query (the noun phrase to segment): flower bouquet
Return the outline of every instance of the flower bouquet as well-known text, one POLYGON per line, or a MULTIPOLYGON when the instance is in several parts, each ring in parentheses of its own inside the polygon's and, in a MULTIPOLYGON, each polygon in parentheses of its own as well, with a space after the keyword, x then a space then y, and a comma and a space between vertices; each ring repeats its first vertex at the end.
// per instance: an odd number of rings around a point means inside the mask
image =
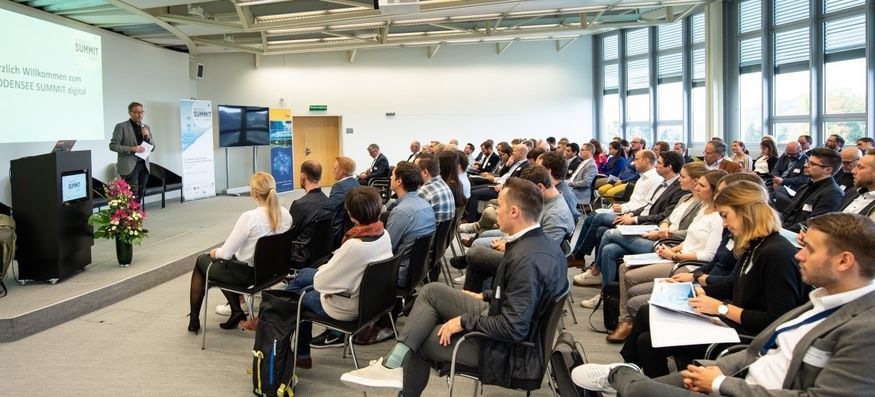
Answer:
POLYGON ((106 186, 106 195, 108 203, 108 208, 97 212, 89 217, 88 223, 95 227, 94 234, 95 238, 115 239, 119 263, 124 266, 131 263, 131 244, 139 244, 147 235, 148 231, 142 227, 147 216, 136 199, 128 184, 121 178, 116 178, 106 186))

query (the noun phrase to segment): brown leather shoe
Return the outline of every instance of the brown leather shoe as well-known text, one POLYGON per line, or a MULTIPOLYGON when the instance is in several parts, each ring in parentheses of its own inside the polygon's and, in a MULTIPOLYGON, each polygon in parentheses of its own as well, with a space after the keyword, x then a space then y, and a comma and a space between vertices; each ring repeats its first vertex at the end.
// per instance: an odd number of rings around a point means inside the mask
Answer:
POLYGON ((473 236, 472 238, 466 238, 462 239, 462 244, 466 247, 470 248, 472 245, 474 241, 474 240, 473 236))
POLYGON ((573 256, 575 255, 569 255, 567 264, 568 268, 576 268, 574 267, 580 268, 584 267, 586 264, 585 258, 583 259, 578 259, 573 256))
POLYGON ((606 341, 612 343, 623 343, 629 336, 633 328, 633 323, 630 321, 620 321, 618 324, 616 329, 610 334, 606 336, 606 341))
POLYGON ((312 358, 298 358, 296 361, 296 367, 302 369, 308 369, 312 368, 312 358))

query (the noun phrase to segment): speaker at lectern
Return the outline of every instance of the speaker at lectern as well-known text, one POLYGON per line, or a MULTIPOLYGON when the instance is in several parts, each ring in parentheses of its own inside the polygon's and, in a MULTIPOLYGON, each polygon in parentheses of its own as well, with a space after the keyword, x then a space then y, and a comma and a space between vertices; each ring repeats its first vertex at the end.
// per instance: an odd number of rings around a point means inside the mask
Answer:
POLYGON ((10 164, 10 178, 12 190, 12 207, 17 226, 18 258, 20 277, 23 281, 40 280, 54 283, 81 270, 91 263, 92 229, 87 220, 92 213, 91 160, 90 151, 56 151, 46 154, 12 160, 10 164))

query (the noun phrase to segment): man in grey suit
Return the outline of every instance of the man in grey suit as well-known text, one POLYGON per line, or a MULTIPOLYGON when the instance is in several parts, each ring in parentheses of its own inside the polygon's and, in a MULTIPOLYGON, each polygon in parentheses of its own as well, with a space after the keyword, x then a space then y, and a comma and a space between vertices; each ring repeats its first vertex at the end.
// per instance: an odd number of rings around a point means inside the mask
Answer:
POLYGON ((810 302, 785 314, 760 333, 745 350, 711 361, 700 360, 701 366, 690 365, 685 370, 656 379, 649 379, 630 364, 586 364, 572 370, 572 377, 579 386, 592 390, 610 391, 615 389, 623 397, 660 395, 666 397, 714 394, 733 396, 870 396, 875 388, 875 362, 871 359, 875 351, 875 287, 875 245, 875 222, 859 214, 831 213, 810 219, 808 232, 799 237, 804 246, 796 255, 804 282, 819 287, 810 293, 810 302))
POLYGON ((141 145, 145 142, 153 145, 151 130, 142 120, 145 113, 143 105, 137 102, 133 102, 128 105, 129 120, 119 123, 115 126, 109 146, 110 150, 118 153, 117 166, 117 173, 126 180, 137 199, 142 202, 149 173, 149 160, 138 157, 134 153, 142 153, 146 149, 141 145))
POLYGON ((585 143, 580 146, 579 157, 582 161, 568 179, 568 184, 577 198, 578 203, 583 204, 589 204, 592 199, 592 183, 598 173, 597 167, 593 159, 594 145, 590 143, 585 143))

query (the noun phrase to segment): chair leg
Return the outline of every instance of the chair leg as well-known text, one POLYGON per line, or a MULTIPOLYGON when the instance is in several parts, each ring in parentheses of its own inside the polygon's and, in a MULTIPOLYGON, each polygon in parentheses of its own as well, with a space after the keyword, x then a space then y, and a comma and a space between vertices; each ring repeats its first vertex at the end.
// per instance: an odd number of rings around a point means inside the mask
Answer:
POLYGON ((578 324, 575 313, 574 312, 572 303, 570 300, 566 300, 567 308, 568 306, 568 311, 571 314, 573 321, 574 324, 578 324))
POLYGON ((204 293, 203 316, 203 320, 201 328, 203 332, 202 343, 201 350, 205 350, 205 344, 207 329, 207 317, 209 305, 208 303, 209 287, 209 273, 212 263, 210 263, 207 268, 205 275, 204 293))
POLYGON ((387 315, 390 321, 396 341, 397 341, 398 337, 398 334, 396 326, 391 312, 389 312, 385 315, 387 315))
POLYGON ((296 318, 294 334, 292 342, 293 354, 292 361, 293 367, 291 376, 292 382, 291 386, 294 390, 294 385, 296 377, 296 373, 298 353, 297 345, 298 343, 299 334, 298 330, 300 329, 300 315, 296 318))
POLYGON ((451 274, 449 265, 446 260, 443 256, 440 260, 441 266, 443 267, 442 270, 445 280, 448 286, 452 287, 453 283, 451 279, 451 274))
POLYGON ((344 360, 347 356, 348 350, 351 344, 351 338, 348 338, 349 335, 344 334, 344 343, 342 357, 344 360))
POLYGON ((349 334, 348 339, 349 346, 354 365, 356 369, 360 369, 358 363, 354 349, 353 340, 353 334, 349 334))

